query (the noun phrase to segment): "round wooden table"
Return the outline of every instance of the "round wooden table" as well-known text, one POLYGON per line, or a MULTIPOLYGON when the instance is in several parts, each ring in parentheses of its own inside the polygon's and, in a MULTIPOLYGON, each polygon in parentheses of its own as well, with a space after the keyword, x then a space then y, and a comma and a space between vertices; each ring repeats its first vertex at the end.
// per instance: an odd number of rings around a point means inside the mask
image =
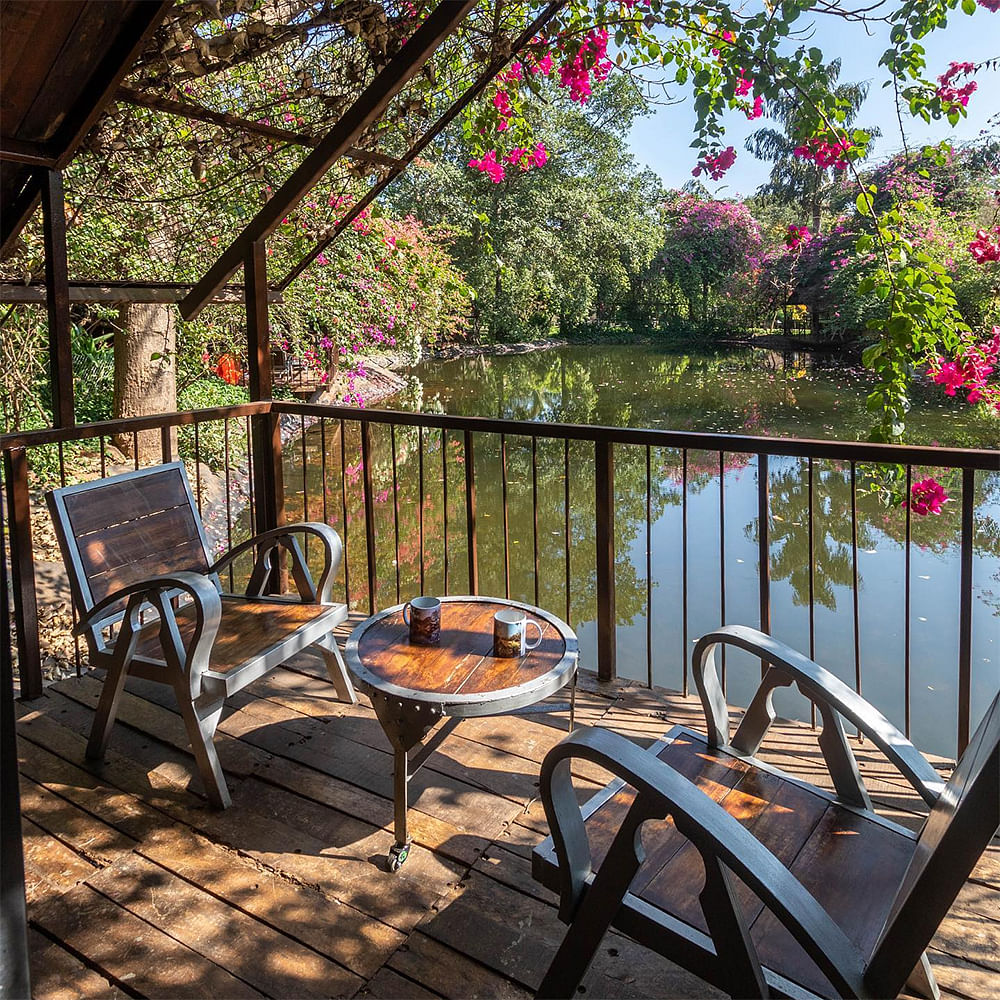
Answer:
POLYGON ((570 730, 573 726, 573 704, 538 704, 569 684, 574 695, 579 645, 574 631, 558 617, 529 605, 492 597, 442 597, 440 642, 432 647, 410 644, 408 627, 401 616, 404 605, 397 605, 367 619, 352 631, 345 648, 345 662, 363 690, 370 696, 376 715, 394 750, 395 843, 389 855, 389 870, 397 871, 409 853, 407 784, 433 751, 463 718, 570 710, 570 730), (541 643, 521 658, 504 658, 493 656, 493 615, 504 608, 520 608, 542 628, 541 643), (412 759, 409 754, 444 717, 449 717, 412 759))

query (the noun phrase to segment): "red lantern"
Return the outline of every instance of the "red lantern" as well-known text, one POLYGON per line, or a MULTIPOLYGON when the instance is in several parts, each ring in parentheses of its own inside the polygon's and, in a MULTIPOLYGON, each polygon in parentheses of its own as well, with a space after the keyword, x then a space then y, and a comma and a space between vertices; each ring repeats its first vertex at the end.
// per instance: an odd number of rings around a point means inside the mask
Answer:
POLYGON ((221 356, 215 370, 216 374, 224 381, 232 385, 238 385, 242 380, 242 368, 234 357, 230 354, 226 354, 221 356))

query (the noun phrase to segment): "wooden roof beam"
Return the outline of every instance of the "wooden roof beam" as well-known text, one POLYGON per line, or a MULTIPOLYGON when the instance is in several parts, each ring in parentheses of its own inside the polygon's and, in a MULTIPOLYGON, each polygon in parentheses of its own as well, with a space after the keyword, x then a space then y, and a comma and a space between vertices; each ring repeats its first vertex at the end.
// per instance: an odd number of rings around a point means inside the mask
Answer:
POLYGON ((335 241, 339 236, 370 203, 460 114, 463 109, 475 99, 496 76, 565 4, 568 0, 552 0, 514 41, 508 54, 495 57, 476 81, 407 152, 397 163, 396 167, 380 182, 374 186, 340 219, 331 233, 316 244, 307 256, 300 261, 275 287, 282 291, 306 270, 319 254, 335 241))
MULTIPOLYGON (((74 303, 179 303, 191 290, 191 284, 160 282, 77 281, 69 283, 69 302, 74 303)), ((26 283, 3 280, 0 284, 0 305, 17 304, 46 304, 45 282, 26 283)), ((242 286, 225 285, 211 299, 212 304, 243 304, 244 292, 242 286)), ((279 303, 284 301, 280 291, 269 289, 268 302, 279 303)))
POLYGON ((131 18, 130 31, 120 31, 118 39, 103 61, 92 79, 85 95, 60 127, 53 144, 60 150, 55 169, 63 169, 73 157, 77 147, 95 123, 106 106, 112 99, 122 80, 134 64, 150 37, 173 4, 173 0, 159 0, 159 2, 140 4, 131 18))
MULTIPOLYGON (((113 95, 165 14, 173 4, 173 0, 159 0, 139 5, 90 80, 86 90, 78 95, 55 135, 45 146, 45 151, 34 165, 42 169, 62 170, 74 156, 79 145, 113 95)), ((31 173, 13 204, 6 205, 0 225, 0 260, 5 256, 41 201, 40 173, 31 173)), ((9 154, 19 153, 13 137, 3 136, 3 144, 9 154)), ((8 162, 30 163, 23 156, 19 161, 15 154, 4 157, 8 162)))
POLYGON ((336 160, 345 155, 368 127, 382 115, 393 98, 421 68, 440 45, 457 27, 475 5, 478 0, 444 0, 431 12, 417 31, 364 91, 333 128, 308 155, 282 186, 261 209, 180 304, 181 315, 188 321, 197 315, 214 294, 243 263, 253 243, 270 235, 289 211, 319 182, 336 160))
MULTIPOLYGON (((314 148, 319 145, 320 139, 306 134, 245 119, 229 113, 218 112, 196 105, 147 94, 121 87, 116 94, 116 100, 126 103, 149 108, 180 117, 212 123, 217 125, 267 137, 280 141, 314 148)), ((399 162, 396 158, 354 146, 347 150, 346 155, 353 159, 393 167, 399 162)))

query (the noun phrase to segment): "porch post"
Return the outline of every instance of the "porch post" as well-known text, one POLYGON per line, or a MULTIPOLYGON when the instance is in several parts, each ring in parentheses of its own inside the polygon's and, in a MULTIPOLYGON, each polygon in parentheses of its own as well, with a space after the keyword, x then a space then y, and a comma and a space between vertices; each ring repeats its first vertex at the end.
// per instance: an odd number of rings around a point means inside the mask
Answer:
POLYGON ((71 342, 64 192, 61 171, 45 170, 40 175, 43 215, 46 296, 48 315, 48 351, 53 413, 53 426, 58 427, 72 427, 75 421, 71 342))
POLYGON ((25 448, 16 448, 3 452, 3 469, 6 488, 6 517, 11 549, 11 578, 13 593, 13 614, 17 636, 19 664, 20 696, 29 701, 40 696, 43 689, 30 513, 27 454, 25 448))
MULTIPOLYGON (((265 240, 252 242, 244 264, 249 390, 251 402, 269 400, 273 394, 268 312, 265 240)), ((251 419, 252 452, 256 523, 253 528, 259 533, 284 524, 284 497, 282 467, 282 450, 278 415, 269 412, 254 415, 251 419)))
MULTIPOLYGON (((12 660, 9 630, 4 626, 0 631, 0 997, 31 997, 29 973, 21 819, 13 690, 12 660)), ((0 620, 7 623, 10 614, 5 545, 0 531, 0 620)))

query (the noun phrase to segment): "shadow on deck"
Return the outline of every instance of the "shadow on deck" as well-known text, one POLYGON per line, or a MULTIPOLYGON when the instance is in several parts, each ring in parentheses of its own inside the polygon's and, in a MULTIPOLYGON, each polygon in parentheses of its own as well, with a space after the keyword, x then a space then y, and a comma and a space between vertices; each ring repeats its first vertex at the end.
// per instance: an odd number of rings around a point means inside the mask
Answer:
MULTIPOLYGON (((537 796, 538 767, 546 751, 562 737, 567 722, 560 716, 466 720, 413 780, 411 830, 417 846, 398 875, 384 871, 392 840, 391 754, 366 698, 355 708, 336 702, 319 660, 303 655, 231 699, 216 740, 235 803, 223 814, 207 808, 170 689, 140 681, 130 681, 103 767, 86 763, 83 753, 101 683, 93 675, 61 681, 19 708, 19 751, 34 990, 36 997, 157 996, 183 997, 308 996, 529 998, 563 934, 551 894, 530 878, 530 850, 548 832, 537 796)), ((1000 995, 1000 846, 994 841, 935 938, 931 959, 943 993, 977 999, 1000 995)), ((676 722, 704 728, 697 699, 622 684, 600 685, 587 677, 578 699, 578 719, 649 742, 676 722)), ((719 995, 706 984, 614 932, 609 934, 584 984, 588 997, 701 997, 719 995)), ((868 743, 857 752, 870 791, 883 813, 908 826, 920 824, 920 800, 868 743)), ((776 726, 761 756, 817 784, 827 784, 814 734, 802 725, 776 726)), ((584 772, 578 782, 586 793, 603 784, 600 773, 584 772)))

